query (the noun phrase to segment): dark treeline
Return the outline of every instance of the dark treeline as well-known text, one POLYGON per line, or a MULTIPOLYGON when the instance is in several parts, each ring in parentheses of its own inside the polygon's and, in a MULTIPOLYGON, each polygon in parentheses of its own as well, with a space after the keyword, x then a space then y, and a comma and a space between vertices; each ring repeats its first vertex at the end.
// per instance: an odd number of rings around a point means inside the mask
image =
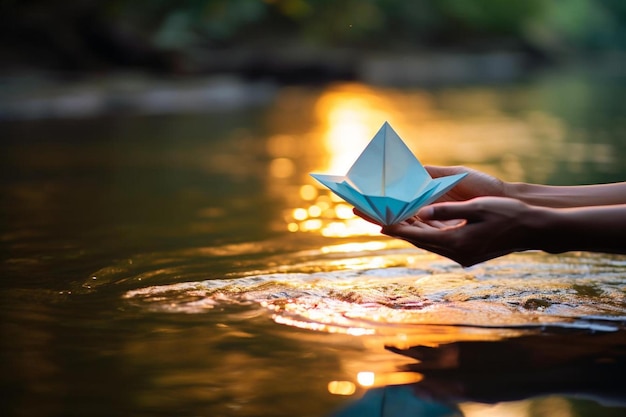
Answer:
POLYGON ((53 0, 0 0, 0 70, 8 71, 25 68, 71 71, 85 71, 124 67, 136 67, 161 71, 191 71, 198 67, 197 57, 212 51, 259 50, 288 47, 348 49, 354 51, 459 51, 512 50, 523 51, 554 59, 594 51, 612 51, 626 46, 626 3, 622 0, 535 0, 513 1, 489 0, 247 0, 151 0, 75 1, 53 0))

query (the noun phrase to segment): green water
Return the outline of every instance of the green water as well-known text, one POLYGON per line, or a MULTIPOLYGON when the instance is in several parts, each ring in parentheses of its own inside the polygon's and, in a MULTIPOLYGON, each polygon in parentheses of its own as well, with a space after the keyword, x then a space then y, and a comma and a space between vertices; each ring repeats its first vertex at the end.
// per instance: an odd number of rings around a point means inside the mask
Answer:
POLYGON ((268 105, 248 110, 175 115, 125 116, 75 120, 4 121, 0 126, 0 201, 2 254, 1 311, 2 416, 265 416, 390 415, 393 404, 417 415, 615 416, 624 414, 623 372, 626 353, 626 258, 577 252, 555 256, 532 252, 508 256, 469 269, 384 237, 345 214, 345 208, 315 186, 308 172, 325 170, 355 155, 387 119, 424 163, 472 165, 508 180, 568 184, 620 181, 626 179, 626 123, 623 80, 579 74, 543 75, 516 85, 471 86, 429 90, 414 88, 399 90, 353 85, 281 89, 268 105), (376 375, 375 387, 367 391, 367 375, 376 375))

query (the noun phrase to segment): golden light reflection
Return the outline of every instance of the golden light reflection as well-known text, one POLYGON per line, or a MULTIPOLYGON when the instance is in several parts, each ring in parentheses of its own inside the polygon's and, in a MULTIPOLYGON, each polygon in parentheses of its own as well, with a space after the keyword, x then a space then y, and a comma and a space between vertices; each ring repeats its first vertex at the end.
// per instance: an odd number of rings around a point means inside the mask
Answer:
POLYGON ((279 178, 287 178, 294 174, 295 166, 292 160, 288 158, 276 158, 271 161, 270 166, 270 173, 272 177, 279 178))
POLYGON ((463 403, 459 405, 465 417, 494 417, 498 416, 517 417, 528 417, 534 415, 545 415, 563 417, 572 417, 578 415, 574 410, 571 403, 565 398, 554 396, 530 399, 525 400, 492 404, 472 403, 463 403))
MULTIPOLYGON (((315 112, 320 125, 320 136, 328 159, 317 170, 321 172, 344 174, 384 121, 391 120, 396 121, 401 112, 397 111, 393 105, 393 98, 367 86, 355 84, 346 84, 325 91, 315 104, 315 112)), ((301 185, 298 192, 302 200, 307 202, 308 206, 294 209, 286 219, 287 229, 292 232, 317 232, 326 237, 341 237, 378 235, 380 230, 378 226, 366 222, 354 215, 352 206, 316 183, 301 185)), ((269 149, 280 148, 281 144, 287 140, 283 137, 277 137, 270 140, 269 149)), ((277 168, 276 171, 282 175, 287 175, 277 168)))
POLYGON ((416 383, 423 379, 423 375, 416 372, 387 372, 377 373, 369 371, 362 371, 357 373, 357 383, 361 386, 367 388, 394 385, 400 385, 416 383))
POLYGON ((320 217, 320 216, 322 213, 322 208, 316 205, 313 205, 309 207, 307 211, 309 216, 312 217, 320 217))
POLYGON ((331 394, 348 396, 354 394, 356 390, 356 386, 353 382, 347 381, 332 381, 328 383, 328 390, 331 394))
POLYGON ((323 225, 323 222, 319 219, 307 219, 300 224, 300 230, 305 232, 308 231, 316 231, 322 229, 323 225))
POLYGON ((346 334, 353 336, 363 336, 375 334, 375 329, 355 327, 345 327, 331 324, 314 322, 296 319, 276 314, 271 317, 277 323, 299 328, 303 329, 319 331, 330 333, 346 334))
POLYGON ((354 217, 352 209, 349 205, 341 203, 336 205, 335 209, 335 213, 338 218, 346 220, 350 219, 354 217))
POLYGON ((338 245, 329 246, 325 246, 321 248, 321 253, 347 253, 351 252, 372 251, 385 249, 390 246, 388 242, 376 241, 370 241, 372 242, 356 243, 350 243, 338 245))
POLYGON ((323 168, 325 172, 340 174, 346 172, 361 151, 385 121, 395 122, 399 113, 394 107, 392 96, 383 94, 365 85, 347 84, 342 86, 329 90, 322 95, 316 104, 316 113, 322 127, 322 139, 327 150, 329 159, 323 168))
POLYGON ((290 211, 285 217, 286 229, 291 232, 316 232, 326 237, 374 236, 380 235, 380 227, 365 221, 354 214, 351 206, 339 199, 330 196, 328 191, 315 189, 315 194, 303 186, 300 190, 300 196, 306 195, 310 199, 303 198, 303 203, 308 203, 307 207, 298 207, 290 211))
POLYGON ((366 371, 362 371, 357 374, 357 381, 361 386, 366 387, 372 387, 374 384, 376 380, 376 376, 374 372, 366 371))
POLYGON ((302 208, 297 208, 293 210, 293 217, 295 220, 302 221, 306 219, 308 215, 308 211, 306 209, 302 208))
POLYGON ((309 184, 306 184, 301 187, 299 192, 302 199, 308 201, 313 200, 318 196, 318 192, 317 190, 314 186, 309 184))

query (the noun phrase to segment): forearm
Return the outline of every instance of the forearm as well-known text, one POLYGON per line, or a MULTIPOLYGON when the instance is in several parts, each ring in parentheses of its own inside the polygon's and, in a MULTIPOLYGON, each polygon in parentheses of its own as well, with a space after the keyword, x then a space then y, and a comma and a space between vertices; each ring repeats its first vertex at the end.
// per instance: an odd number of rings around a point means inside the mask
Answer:
POLYGON ((505 183, 504 190, 506 197, 518 199, 528 204, 538 206, 559 208, 572 207, 597 206, 626 204, 626 182, 620 183, 577 186, 551 186, 534 184, 518 183, 505 183))
POLYGON ((617 205, 559 209, 537 207, 533 215, 534 219, 530 219, 532 232, 529 244, 529 248, 541 249, 553 253, 557 253, 576 250, 611 253, 626 253, 626 204, 617 205))

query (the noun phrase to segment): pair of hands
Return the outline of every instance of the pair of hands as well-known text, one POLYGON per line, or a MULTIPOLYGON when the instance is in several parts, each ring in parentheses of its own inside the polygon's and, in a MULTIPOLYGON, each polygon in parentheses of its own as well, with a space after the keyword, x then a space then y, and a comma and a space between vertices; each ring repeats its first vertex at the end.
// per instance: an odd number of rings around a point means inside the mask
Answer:
MULTIPOLYGON (((433 178, 463 173, 469 173, 465 178, 435 204, 424 207, 413 217, 400 223, 389 226, 383 226, 381 232, 389 236, 405 240, 416 246, 449 258, 466 267, 516 251, 530 249, 530 231, 524 220, 533 211, 533 207, 515 199, 507 197, 506 183, 498 179, 478 171, 463 167, 425 167, 433 178)), ((368 221, 374 222, 356 209, 356 214, 368 221)))

